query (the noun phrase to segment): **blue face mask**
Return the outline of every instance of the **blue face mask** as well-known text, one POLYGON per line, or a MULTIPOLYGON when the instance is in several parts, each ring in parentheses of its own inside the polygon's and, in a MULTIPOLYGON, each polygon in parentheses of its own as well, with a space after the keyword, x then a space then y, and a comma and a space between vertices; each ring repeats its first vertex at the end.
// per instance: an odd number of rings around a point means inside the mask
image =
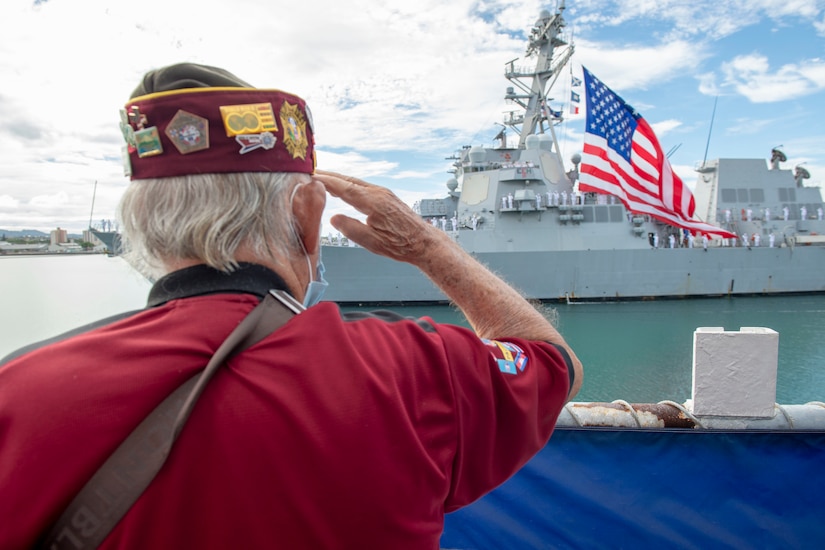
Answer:
MULTIPOLYGON (((316 270, 315 279, 310 281, 307 286, 305 292, 305 296, 303 302, 304 307, 308 308, 318 303, 321 299, 326 289, 329 285, 327 281, 324 278, 325 269, 320 257, 320 248, 319 250, 319 258, 316 270)), ((307 257, 308 266, 311 266, 308 254, 307 257)))

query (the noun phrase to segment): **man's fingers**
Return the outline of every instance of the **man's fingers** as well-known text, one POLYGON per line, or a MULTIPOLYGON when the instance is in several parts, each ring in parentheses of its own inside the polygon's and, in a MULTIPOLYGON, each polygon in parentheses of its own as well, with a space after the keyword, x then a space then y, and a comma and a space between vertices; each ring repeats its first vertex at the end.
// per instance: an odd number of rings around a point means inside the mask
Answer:
POLYGON ((330 220, 331 225, 337 230, 341 232, 346 237, 363 246, 363 242, 369 232, 369 228, 361 222, 348 216, 341 214, 335 214, 330 220))
POLYGON ((330 218, 330 222, 333 227, 346 235, 347 233, 346 229, 351 229, 354 225, 361 224, 358 220, 342 214, 336 214, 330 218))
POLYGON ((368 215, 374 211, 376 192, 380 192, 383 188, 379 187, 349 176, 335 175, 323 172, 321 173, 316 173, 315 177, 324 184, 327 191, 333 196, 339 198, 357 209, 361 212, 368 215))
POLYGON ((365 181, 355 177, 347 175, 334 172, 320 170, 316 170, 315 175, 317 176, 331 178, 336 178, 352 184, 354 185, 366 187, 379 187, 365 181))
POLYGON ((330 194, 336 197, 340 197, 344 192, 347 187, 351 185, 351 184, 338 175, 324 172, 316 172, 315 176, 325 187, 330 194))
MULTIPOLYGON (((366 196, 362 191, 364 189, 358 183, 354 183, 348 176, 320 174, 316 173, 316 177, 325 187, 327 191, 333 196, 341 199, 357 208, 359 208, 367 203, 366 196)), ((361 180, 354 180, 357 182, 361 180)))

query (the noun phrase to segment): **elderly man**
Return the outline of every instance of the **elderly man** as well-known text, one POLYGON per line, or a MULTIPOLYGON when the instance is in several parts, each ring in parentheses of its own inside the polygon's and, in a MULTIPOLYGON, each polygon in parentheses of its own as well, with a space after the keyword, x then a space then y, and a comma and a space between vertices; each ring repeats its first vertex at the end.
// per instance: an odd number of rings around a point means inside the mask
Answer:
POLYGON ((122 224, 132 255, 157 276, 145 309, 112 317, 10 355, 0 365, 0 548, 31 548, 38 540, 50 546, 76 548, 97 535, 103 548, 437 548, 445 513, 466 506, 507 479, 547 442, 563 404, 577 392, 582 380, 581 364, 554 327, 518 294, 458 247, 447 234, 424 222, 388 190, 350 177, 315 171, 312 119, 303 99, 278 90, 255 89, 222 69, 184 63, 148 73, 126 106, 122 121, 132 182, 121 201, 122 224), (331 222, 339 232, 372 252, 418 266, 462 310, 474 330, 383 312, 342 314, 334 303, 318 303, 324 284, 319 239, 327 191, 366 214, 366 223, 339 214, 331 222), (103 463, 158 404, 214 361, 218 365, 156 475, 111 530, 102 527, 111 511, 104 505, 125 501, 111 486, 93 491, 94 508, 69 505, 103 463), (270 291, 277 291, 297 314, 258 341, 225 360, 211 359, 228 336, 270 291), (57 520, 68 507, 67 522, 57 520))

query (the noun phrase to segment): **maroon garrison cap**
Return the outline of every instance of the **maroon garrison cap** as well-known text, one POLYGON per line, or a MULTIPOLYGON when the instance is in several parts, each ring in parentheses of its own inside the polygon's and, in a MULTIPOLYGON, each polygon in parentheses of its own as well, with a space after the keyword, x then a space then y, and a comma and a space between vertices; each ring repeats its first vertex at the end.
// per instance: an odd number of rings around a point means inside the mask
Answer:
POLYGON ((280 90, 255 88, 222 69, 190 63, 183 63, 148 72, 121 111, 121 128, 127 144, 124 151, 125 170, 132 180, 209 173, 270 172, 296 172, 312 174, 315 168, 314 133, 311 114, 304 100, 297 96, 280 90))

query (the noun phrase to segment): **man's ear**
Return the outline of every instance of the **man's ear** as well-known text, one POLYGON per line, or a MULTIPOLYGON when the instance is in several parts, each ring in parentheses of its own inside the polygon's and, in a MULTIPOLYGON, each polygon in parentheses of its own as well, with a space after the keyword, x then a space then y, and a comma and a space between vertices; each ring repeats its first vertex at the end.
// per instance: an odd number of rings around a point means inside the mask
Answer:
POLYGON ((302 241, 307 254, 315 254, 318 249, 320 240, 321 220, 326 200, 326 191, 324 185, 316 179, 312 179, 308 184, 298 184, 292 202, 292 212, 299 238, 302 241))

